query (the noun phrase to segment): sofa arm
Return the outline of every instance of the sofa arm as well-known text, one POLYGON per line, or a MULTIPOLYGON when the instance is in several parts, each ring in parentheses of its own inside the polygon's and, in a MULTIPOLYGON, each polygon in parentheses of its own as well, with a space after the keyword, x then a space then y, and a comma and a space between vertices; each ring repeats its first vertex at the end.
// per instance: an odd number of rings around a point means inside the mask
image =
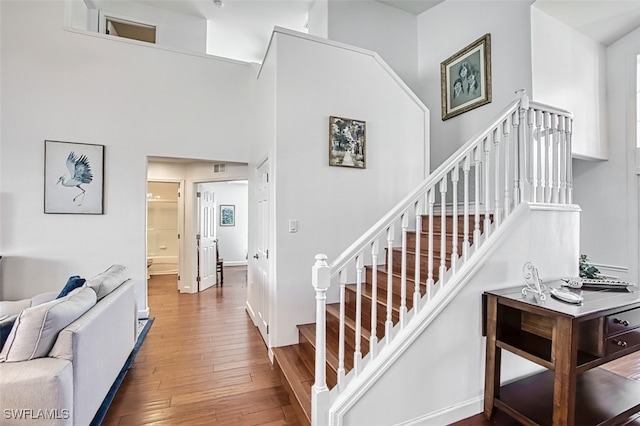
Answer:
POLYGON ((27 361, 0 363, 0 425, 11 425, 42 424, 58 426, 71 426, 73 413, 73 368, 70 361, 45 357, 27 361))

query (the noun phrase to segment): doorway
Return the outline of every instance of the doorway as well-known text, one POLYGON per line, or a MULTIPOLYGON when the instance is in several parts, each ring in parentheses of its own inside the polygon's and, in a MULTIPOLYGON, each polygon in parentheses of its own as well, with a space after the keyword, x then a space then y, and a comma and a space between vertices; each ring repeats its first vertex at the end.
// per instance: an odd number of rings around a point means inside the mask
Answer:
POLYGON ((184 226, 182 213, 183 209, 180 195, 182 182, 160 181, 148 181, 147 186, 147 274, 148 278, 154 275, 179 275, 181 253, 180 238, 184 226))

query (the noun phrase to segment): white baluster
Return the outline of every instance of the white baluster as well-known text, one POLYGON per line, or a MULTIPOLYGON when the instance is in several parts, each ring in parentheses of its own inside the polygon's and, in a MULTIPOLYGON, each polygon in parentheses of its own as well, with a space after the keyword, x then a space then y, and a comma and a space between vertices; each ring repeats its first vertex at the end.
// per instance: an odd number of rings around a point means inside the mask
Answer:
POLYGON ((452 175, 452 186, 453 202, 452 211, 453 215, 452 244, 451 265, 451 269, 454 274, 457 270, 458 252, 458 193, 459 171, 459 164, 456 164, 453 170, 452 175))
POLYGON ((415 316, 419 311, 419 301, 421 296, 420 291, 421 269, 421 247, 422 225, 422 212, 423 212, 421 199, 415 203, 415 242, 415 265, 414 288, 413 304, 414 314, 415 316))
POLYGON ((529 157, 527 165, 528 168, 527 173, 527 178, 529 182, 529 194, 528 201, 536 202, 537 192, 538 188, 536 179, 537 159, 536 144, 534 130, 534 112, 531 108, 527 110, 526 119, 527 126, 526 141, 528 145, 527 150, 529 157))
POLYGON ((504 218, 508 217, 511 211, 511 202, 510 191, 511 187, 510 172, 511 157, 510 148, 510 116, 502 123, 503 129, 503 135, 505 152, 504 153, 504 218))
POLYGON ((354 369, 356 377, 360 374, 362 366, 361 336, 362 332, 362 290, 363 264, 362 255, 358 255, 356 258, 356 297, 355 330, 354 363, 354 369))
POLYGON ((491 211, 490 204, 491 196, 490 192, 491 186, 490 182, 491 176, 491 164, 490 164, 492 144, 489 142, 488 138, 484 138, 481 145, 484 150, 484 186, 483 184, 485 210, 484 215, 484 224, 483 229, 485 240, 488 239, 491 233, 491 219, 490 215, 491 211))
POLYGON ((344 269, 339 272, 340 290, 340 309, 339 332, 339 346, 337 378, 337 386, 340 391, 344 385, 344 380, 346 372, 345 367, 345 342, 346 338, 345 329, 345 321, 346 315, 345 311, 346 299, 346 293, 347 271, 344 269))
POLYGON ((428 244, 428 268, 427 291, 426 289, 427 296, 427 300, 431 300, 432 292, 432 288, 434 284, 433 271, 434 266, 433 263, 434 237, 433 238, 434 228, 434 223, 433 223, 435 196, 434 189, 430 189, 428 192, 428 211, 429 221, 428 244))
POLYGON ((470 249, 469 217, 469 177, 470 165, 471 161, 468 155, 463 160, 464 191, 464 203, 463 210, 464 208, 463 217, 464 221, 463 226, 463 259, 465 263, 469 255, 470 249))
POLYGON ((401 215, 401 241, 402 247, 401 270, 401 287, 399 319, 401 328, 405 328, 406 322, 407 307, 406 302, 407 268, 407 240, 408 218, 407 213, 401 215))
POLYGON ((572 133, 573 119, 569 117, 564 118, 566 122, 565 126, 566 132, 566 148, 568 153, 567 158, 567 193, 566 200, 567 204, 573 204, 572 191, 573 184, 572 165, 572 133))
POLYGON ((385 326, 385 337, 389 343, 391 336, 391 331, 393 326, 392 309, 393 280, 393 247, 394 235, 393 228, 391 225, 387 230, 387 312, 385 326))
POLYGON ((519 185, 520 191, 519 202, 530 201, 530 187, 529 170, 530 156, 529 145, 527 139, 527 125, 526 114, 529 108, 528 98, 524 90, 516 92, 521 94, 521 100, 518 112, 518 143, 519 169, 519 185))
POLYGON ((542 114, 540 110, 531 109, 531 117, 533 121, 535 137, 534 138, 536 150, 536 154, 535 158, 536 164, 534 169, 535 173, 534 179, 536 188, 534 195, 534 202, 544 201, 544 181, 543 177, 544 169, 544 153, 541 129, 541 116, 542 114))
POLYGON ((565 124, 564 116, 559 116, 558 119, 559 145, 559 156, 560 160, 559 163, 560 187, 559 202, 562 204, 566 204, 567 173, 566 169, 567 161, 567 156, 565 140, 565 132, 564 128, 565 124))
POLYGON ((445 173, 445 177, 439 183, 440 187, 441 203, 441 216, 440 231, 441 235, 440 240, 440 262, 439 275, 438 279, 440 283, 440 288, 443 288, 445 284, 446 262, 447 253, 446 248, 446 204, 447 182, 447 178, 445 173))
POLYGON ((558 163, 560 162, 558 149, 559 143, 559 135, 557 131, 557 122, 558 116, 555 114, 551 114, 550 119, 551 138, 552 148, 551 154, 552 158, 552 170, 553 190, 551 202, 557 204, 559 201, 560 181, 558 163))
POLYGON ((480 177, 481 157, 480 150, 477 146, 473 151, 474 155, 475 181, 474 220, 473 246, 475 251, 479 250, 480 244, 480 238, 481 234, 480 227, 480 190, 481 182, 480 177))
POLYGON ((546 203, 550 203, 552 198, 553 190, 553 154, 552 156, 553 149, 550 125, 550 113, 546 111, 543 114, 543 129, 546 149, 545 150, 545 167, 546 165, 545 176, 546 183, 545 194, 543 200, 546 203))
POLYGON ((371 358, 374 359, 377 357, 377 345, 378 341, 377 332, 377 282, 378 259, 379 249, 378 241, 377 239, 372 242, 371 247, 372 264, 371 269, 372 270, 371 274, 372 278, 371 285, 371 296, 372 300, 371 315, 371 320, 372 328, 371 326, 370 348, 371 358))
POLYGON ((494 146, 494 221, 496 225, 496 228, 500 226, 501 222, 501 212, 502 210, 500 204, 501 200, 500 183, 500 133, 499 131, 502 126, 502 122, 498 127, 493 130, 492 135, 493 142, 494 146))
POLYGON ((327 256, 323 254, 319 254, 315 256, 315 263, 312 269, 312 284, 316 292, 316 347, 315 370, 315 381, 312 390, 312 424, 317 425, 324 425, 329 423, 328 415, 329 401, 329 391, 326 382, 326 292, 330 285, 330 268, 327 262, 327 256))
POLYGON ((514 167, 513 184, 513 207, 519 205, 522 199, 521 195, 522 191, 520 185, 521 173, 521 161, 520 131, 519 133, 520 125, 520 119, 519 110, 511 115, 512 119, 511 121, 512 125, 512 134, 514 138, 514 143, 512 144, 514 152, 514 159, 513 163, 514 167))

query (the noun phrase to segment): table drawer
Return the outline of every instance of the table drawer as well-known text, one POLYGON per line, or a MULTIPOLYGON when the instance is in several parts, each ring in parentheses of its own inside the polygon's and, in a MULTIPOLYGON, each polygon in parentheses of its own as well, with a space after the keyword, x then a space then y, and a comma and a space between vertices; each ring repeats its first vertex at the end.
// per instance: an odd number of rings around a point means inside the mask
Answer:
POLYGON ((630 310, 618 313, 606 317, 606 329, 605 333, 607 337, 640 326, 640 308, 630 310))
POLYGON ((640 329, 635 329, 622 334, 617 335, 609 338, 605 340, 605 346, 606 356, 610 355, 620 351, 640 345, 640 329))

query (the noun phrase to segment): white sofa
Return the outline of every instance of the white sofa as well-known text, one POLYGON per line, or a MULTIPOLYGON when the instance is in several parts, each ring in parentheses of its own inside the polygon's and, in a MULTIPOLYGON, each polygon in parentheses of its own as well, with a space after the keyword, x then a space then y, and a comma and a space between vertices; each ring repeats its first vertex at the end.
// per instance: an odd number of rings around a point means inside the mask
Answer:
POLYGON ((134 347, 136 336, 137 310, 133 281, 127 279, 112 290, 106 290, 91 286, 97 294, 97 303, 59 332, 52 347, 46 356, 15 362, 0 362, 0 425, 23 425, 30 424, 60 426, 88 426, 91 422, 134 347))

